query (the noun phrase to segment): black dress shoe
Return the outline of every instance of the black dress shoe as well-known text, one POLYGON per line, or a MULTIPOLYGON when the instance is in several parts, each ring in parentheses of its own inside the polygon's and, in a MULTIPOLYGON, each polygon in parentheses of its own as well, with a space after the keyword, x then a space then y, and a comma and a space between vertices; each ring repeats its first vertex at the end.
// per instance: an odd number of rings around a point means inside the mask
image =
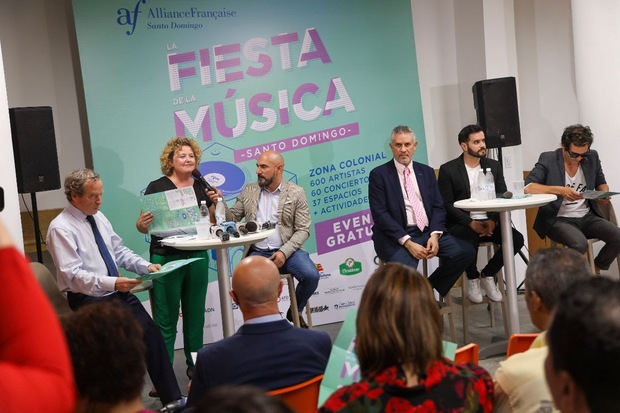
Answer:
MULTIPOLYGON (((307 324, 301 315, 300 313, 299 318, 300 329, 301 328, 307 329, 309 328, 307 324)), ((289 308, 286 315, 287 320, 293 322, 292 315, 292 310, 289 308)))

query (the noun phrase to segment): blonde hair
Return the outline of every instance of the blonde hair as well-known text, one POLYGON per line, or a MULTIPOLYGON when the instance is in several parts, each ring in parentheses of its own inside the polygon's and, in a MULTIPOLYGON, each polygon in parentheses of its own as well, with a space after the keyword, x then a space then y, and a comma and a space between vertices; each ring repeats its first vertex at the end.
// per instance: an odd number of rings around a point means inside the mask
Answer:
POLYGON ((189 146, 193 151, 196 162, 196 166, 198 166, 200 162, 202 152, 198 144, 194 139, 185 137, 174 137, 168 141, 162 151, 160 158, 161 171, 165 176, 169 176, 173 173, 172 161, 175 153, 184 146, 189 146))

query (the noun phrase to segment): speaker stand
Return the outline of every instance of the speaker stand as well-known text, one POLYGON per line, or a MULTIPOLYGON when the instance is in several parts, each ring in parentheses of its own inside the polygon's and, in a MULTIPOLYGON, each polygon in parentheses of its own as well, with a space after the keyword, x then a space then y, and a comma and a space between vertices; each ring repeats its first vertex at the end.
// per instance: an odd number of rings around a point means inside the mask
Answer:
POLYGON ((30 192, 32 209, 34 224, 35 238, 37 254, 37 260, 39 263, 43 263, 42 254, 41 238, 39 222, 37 203, 36 198, 36 192, 30 192))

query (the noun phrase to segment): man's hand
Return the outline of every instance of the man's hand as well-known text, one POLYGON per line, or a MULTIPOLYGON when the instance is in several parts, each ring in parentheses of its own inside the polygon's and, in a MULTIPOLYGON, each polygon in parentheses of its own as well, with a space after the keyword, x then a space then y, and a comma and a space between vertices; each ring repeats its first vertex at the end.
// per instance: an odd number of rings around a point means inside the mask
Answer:
POLYGON ((487 221, 483 221, 483 223, 485 227, 485 232, 481 235, 484 236, 491 236, 493 233, 496 227, 496 223, 492 220, 485 220, 487 221))
POLYGON ((138 279, 134 279, 125 277, 117 277, 116 281, 115 282, 115 289, 118 291, 123 292, 127 292, 133 288, 141 283, 142 283, 142 281, 138 279))
POLYGON ((410 239, 409 239, 405 242, 404 246, 413 257, 419 260, 422 259, 427 258, 427 254, 428 254, 427 250, 428 249, 423 246, 414 242, 410 239))
POLYGON ((596 202, 602 205, 608 205, 610 202, 611 197, 608 196, 608 197, 596 199, 596 202))
POLYGON ((154 215, 149 211, 143 212, 141 211, 138 219, 136 223, 136 227, 138 231, 144 234, 148 233, 148 228, 153 221, 154 217, 154 215))
POLYGON ((564 187, 560 192, 561 192, 561 196, 570 201, 575 201, 583 198, 583 195, 572 188, 568 187, 564 187))
POLYGON ((213 186, 211 187, 216 191, 207 191, 205 188, 205 191, 207 195, 212 201, 214 206, 215 205, 217 204, 217 200, 218 198, 222 198, 223 200, 223 195, 222 193, 217 187, 213 186))
POLYGON ((150 264, 147 268, 150 273, 158 271, 161 269, 161 264, 150 264))
POLYGON ((484 236, 485 232, 486 232, 486 228, 485 224, 481 221, 477 221, 473 220, 469 223, 469 227, 480 236, 484 236))
POLYGON ((432 234, 428 240, 427 243, 426 251, 427 251, 426 259, 428 259, 432 258, 437 255, 437 254, 439 250, 439 242, 438 244, 439 235, 437 234, 432 234))
POLYGON ((284 265, 284 264, 286 260, 284 253, 278 250, 268 258, 273 261, 279 269, 280 268, 284 265))

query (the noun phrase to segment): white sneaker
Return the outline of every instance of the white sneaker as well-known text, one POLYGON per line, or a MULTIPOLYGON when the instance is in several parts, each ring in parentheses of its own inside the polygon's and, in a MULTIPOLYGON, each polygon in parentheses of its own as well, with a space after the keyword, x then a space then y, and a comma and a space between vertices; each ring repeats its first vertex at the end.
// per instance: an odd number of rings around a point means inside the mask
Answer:
POLYGON ((467 279, 467 297, 471 302, 476 303, 482 303, 483 299, 480 287, 480 277, 475 279, 467 279))
POLYGON ((491 276, 487 277, 481 277, 481 282, 483 290, 484 288, 485 293, 490 300, 497 302, 502 301, 502 296, 494 280, 494 277, 491 276))

